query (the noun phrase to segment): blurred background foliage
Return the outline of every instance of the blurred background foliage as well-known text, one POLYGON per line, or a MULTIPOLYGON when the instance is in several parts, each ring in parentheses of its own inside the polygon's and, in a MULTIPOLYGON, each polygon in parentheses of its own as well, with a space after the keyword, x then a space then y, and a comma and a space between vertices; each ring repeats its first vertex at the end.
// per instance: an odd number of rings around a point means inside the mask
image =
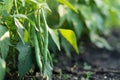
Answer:
MULTIPOLYGON (((49 26, 56 29, 59 28, 71 29, 72 30, 76 33, 78 43, 78 45, 80 41, 86 39, 96 45, 97 47, 102 48, 112 49, 105 39, 99 35, 108 35, 110 31, 110 29, 116 27, 120 26, 120 22, 119 24, 120 18, 120 14, 119 16, 120 8, 120 1, 118 0, 48 0, 47 2, 52 11, 52 14, 49 14, 48 19, 47 17, 49 26)), ((64 38, 61 38, 61 44, 68 55, 72 50, 71 46, 68 44, 64 38)), ((51 50, 55 50, 55 47, 51 47, 54 48, 51 50)))

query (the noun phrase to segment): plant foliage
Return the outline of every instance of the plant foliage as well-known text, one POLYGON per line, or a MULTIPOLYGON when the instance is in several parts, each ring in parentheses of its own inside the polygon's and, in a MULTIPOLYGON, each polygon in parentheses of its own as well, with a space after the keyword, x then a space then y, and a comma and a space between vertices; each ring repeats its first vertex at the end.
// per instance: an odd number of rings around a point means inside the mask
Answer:
POLYGON ((104 48, 111 49, 111 48, 105 39, 100 36, 100 34, 104 34, 104 35, 108 32, 108 28, 112 26, 120 26, 119 22, 120 18, 119 12, 120 12, 119 6, 120 4, 119 0, 0 0, 0 80, 3 80, 4 78, 5 73, 6 69, 6 59, 9 52, 11 59, 14 55, 15 58, 17 58, 15 55, 18 55, 18 62, 17 65, 13 62, 17 67, 18 65, 18 74, 20 79, 22 79, 26 73, 30 71, 30 69, 34 66, 39 68, 39 73, 51 80, 52 78, 52 73, 53 67, 51 54, 49 50, 51 49, 55 50, 55 48, 50 48, 48 47, 53 45, 50 41, 50 37, 60 51, 63 47, 66 52, 67 53, 71 53, 71 46, 77 52, 75 53, 79 53, 78 46, 77 48, 79 42, 78 41, 85 37, 86 38, 88 39, 97 46, 101 48, 104 48), (84 34, 87 34, 87 36, 84 36, 84 34), (66 43, 68 42, 69 44, 66 43))
MULTIPOLYGON (((4 0, 6 1, 2 1, 0 5, 1 10, 0 13, 1 14, 0 19, 1 23, 0 24, 0 50, 1 56, 4 60, 5 59, 9 51, 10 41, 12 41, 11 44, 15 45, 13 47, 13 49, 16 45, 16 49, 17 49, 19 53, 18 58, 18 66, 19 78, 21 79, 32 67, 36 62, 37 64, 37 65, 41 74, 50 79, 51 79, 52 73, 52 69, 53 63, 52 65, 52 60, 48 47, 49 39, 49 34, 50 34, 52 38, 59 50, 60 50, 59 33, 60 32, 56 29, 53 29, 49 28, 48 23, 47 25, 46 14, 49 12, 47 11, 51 12, 51 11, 46 2, 41 0, 38 1, 34 0, 11 0, 4 0), (34 58, 36 58, 36 61, 34 61, 34 58), (32 51, 33 50, 35 51, 32 51), (34 56, 36 57, 33 57, 34 56)), ((70 38, 66 40, 68 40, 78 53, 77 45, 75 41, 75 43, 72 42, 77 39, 69 40, 72 38, 67 37, 70 38)), ((68 6, 75 11, 75 10, 72 5, 67 2, 68 6)), ((72 31, 70 32, 72 32, 71 37, 72 37, 76 38, 72 31)), ((62 32, 62 29, 59 31, 63 33, 61 34, 65 34, 66 32, 62 32)), ((64 37, 66 37, 68 36, 64 35, 64 37)), ((4 73, 3 74, 4 76, 4 73)))

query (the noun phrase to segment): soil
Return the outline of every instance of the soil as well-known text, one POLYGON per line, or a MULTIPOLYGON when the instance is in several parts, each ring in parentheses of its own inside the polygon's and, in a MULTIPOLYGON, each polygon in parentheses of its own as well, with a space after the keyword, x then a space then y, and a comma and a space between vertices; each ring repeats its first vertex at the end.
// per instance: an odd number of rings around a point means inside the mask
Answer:
POLYGON ((56 56, 58 61, 56 62, 58 63, 54 63, 53 78, 53 80, 120 80, 120 29, 115 29, 106 37, 105 37, 109 44, 111 45, 112 49, 113 50, 108 50, 104 48, 101 49, 96 47, 94 44, 88 42, 81 46, 80 49, 81 54, 78 55, 73 52, 71 56, 72 57, 67 57, 64 53, 60 53, 58 54, 60 55, 56 56))
MULTIPOLYGON (((111 46, 112 48, 112 50, 108 50, 104 48, 101 49, 97 47, 93 44, 89 42, 85 42, 84 44, 79 47, 80 53, 79 55, 74 52, 71 53, 71 57, 65 56, 67 55, 63 52, 59 52, 58 55, 54 56, 54 62, 53 75, 52 80, 120 80, 120 29, 114 29, 107 37, 105 36, 104 36, 111 46)), ((45 80, 47 79, 42 79, 42 76, 40 76, 39 72, 34 72, 36 71, 29 73, 22 79, 25 80, 45 80)), ((17 77, 15 76, 18 76, 17 72, 11 71, 11 72, 6 74, 5 80, 17 80, 17 77)))

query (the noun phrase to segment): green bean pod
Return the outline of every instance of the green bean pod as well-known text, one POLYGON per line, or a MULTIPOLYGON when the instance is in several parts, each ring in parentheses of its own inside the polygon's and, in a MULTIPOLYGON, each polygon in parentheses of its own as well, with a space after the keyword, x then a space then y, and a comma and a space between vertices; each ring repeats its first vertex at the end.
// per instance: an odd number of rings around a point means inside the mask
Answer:
POLYGON ((49 50, 47 50, 47 55, 49 62, 50 60, 50 65, 53 66, 52 59, 51 55, 50 54, 49 50))
MULTIPOLYGON (((40 20, 40 16, 41 12, 40 11, 42 10, 38 10, 37 18, 38 24, 37 28, 38 28, 39 31, 37 32, 37 36, 39 44, 39 46, 42 53, 43 48, 43 37, 41 31, 41 24, 40 26, 41 21, 40 20)), ((40 54, 42 55, 44 54, 40 54)))
POLYGON ((45 25, 44 28, 44 46, 43 50, 44 56, 44 62, 46 66, 47 62, 47 55, 48 43, 48 28, 46 20, 45 15, 44 9, 40 10, 42 11, 42 13, 44 24, 45 25))
POLYGON ((35 28, 33 32, 34 36, 33 34, 34 38, 34 43, 35 51, 35 55, 38 67, 39 67, 40 71, 41 73, 42 71, 42 60, 41 62, 42 58, 41 60, 40 50, 38 42, 37 35, 35 31, 35 28))

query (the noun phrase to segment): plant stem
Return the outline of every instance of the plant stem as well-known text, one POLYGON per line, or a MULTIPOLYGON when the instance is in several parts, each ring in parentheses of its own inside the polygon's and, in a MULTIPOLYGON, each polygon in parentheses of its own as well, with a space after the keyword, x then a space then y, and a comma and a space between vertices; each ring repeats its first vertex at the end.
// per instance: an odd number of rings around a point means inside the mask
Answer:
POLYGON ((18 1, 14 0, 15 1, 14 4, 15 2, 16 13, 18 14, 19 13, 18 10, 17 6, 17 2, 18 1))

